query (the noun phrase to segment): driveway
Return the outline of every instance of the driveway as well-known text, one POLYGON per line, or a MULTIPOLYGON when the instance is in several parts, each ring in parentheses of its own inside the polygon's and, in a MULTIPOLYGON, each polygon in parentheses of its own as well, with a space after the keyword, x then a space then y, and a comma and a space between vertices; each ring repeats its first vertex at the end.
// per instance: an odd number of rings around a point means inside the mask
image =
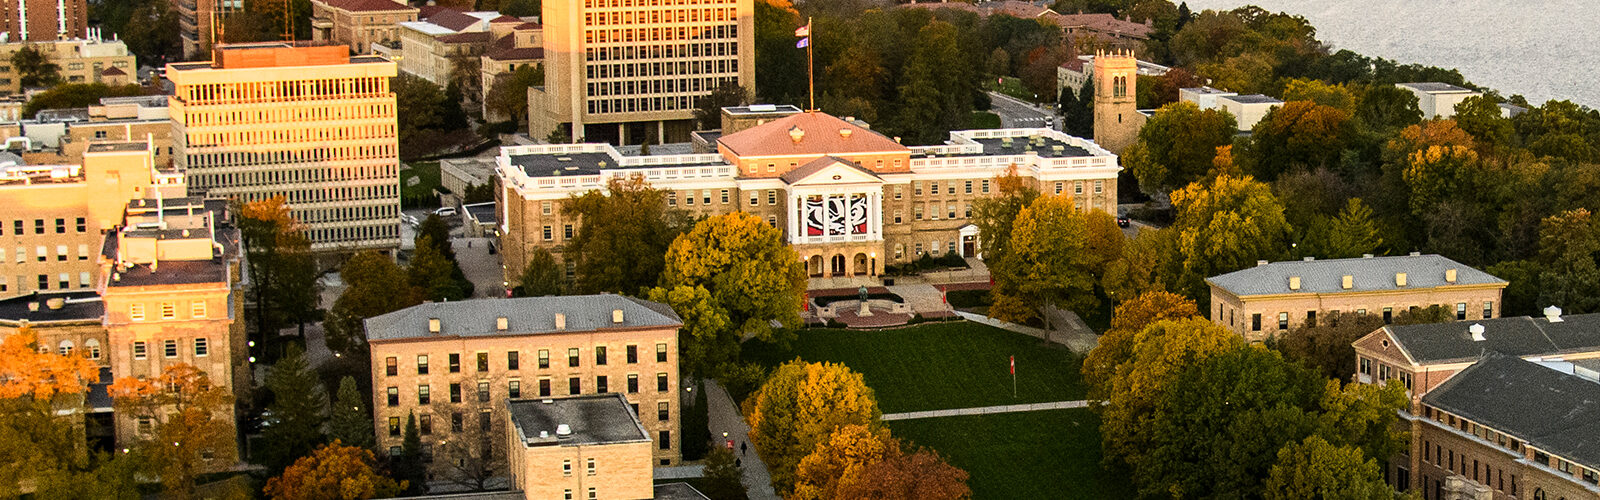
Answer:
POLYGON ((1054 113, 1004 94, 992 91, 987 93, 991 99, 991 111, 1000 116, 1002 128, 1033 128, 1046 127, 1047 119, 1053 117, 1054 113))

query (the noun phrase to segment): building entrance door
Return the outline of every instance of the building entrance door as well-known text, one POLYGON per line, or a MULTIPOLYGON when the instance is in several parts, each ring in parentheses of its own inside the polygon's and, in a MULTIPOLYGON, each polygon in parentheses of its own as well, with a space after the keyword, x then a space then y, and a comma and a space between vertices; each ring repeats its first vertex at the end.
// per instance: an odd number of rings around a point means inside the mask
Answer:
POLYGON ((962 237, 962 257, 971 257, 975 255, 975 236, 969 235, 962 237))
POLYGON ((841 276, 846 275, 846 258, 841 254, 837 254, 831 258, 831 264, 830 268, 831 272, 831 276, 841 276))

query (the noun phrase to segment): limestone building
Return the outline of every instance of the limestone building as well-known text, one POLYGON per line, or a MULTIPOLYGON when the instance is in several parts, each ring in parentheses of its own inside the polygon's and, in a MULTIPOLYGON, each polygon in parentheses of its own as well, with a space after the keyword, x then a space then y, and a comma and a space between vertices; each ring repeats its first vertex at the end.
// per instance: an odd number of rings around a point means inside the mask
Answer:
MULTIPOLYGON (((1071 91, 1075 97, 1079 96, 1085 84, 1092 78, 1094 67, 1093 62, 1095 55, 1079 55, 1079 56, 1063 63, 1057 68, 1058 89, 1071 91)), ((1169 72, 1171 68, 1142 60, 1136 60, 1137 76, 1161 76, 1169 72)))
POLYGON ((507 400, 612 394, 624 397, 652 443, 643 454, 656 465, 676 465, 681 457, 677 337, 682 320, 665 305, 617 295, 595 295, 474 300, 422 304, 365 320, 372 361, 375 427, 379 449, 400 450, 406 418, 415 414, 425 450, 434 456, 432 471, 443 474, 451 459, 487 453, 502 456, 517 449, 508 447, 507 400))
POLYGON ((0 3, 0 31, 4 32, 2 41, 36 41, 45 42, 84 34, 88 28, 87 18, 88 8, 85 0, 6 0, 0 3))
POLYGON ((1397 83, 1397 87, 1412 92, 1418 99, 1418 106, 1423 114, 1423 119, 1450 118, 1455 115, 1455 106, 1459 104, 1468 98, 1481 96, 1482 93, 1465 88, 1449 84, 1437 82, 1416 82, 1412 83, 1397 83))
POLYGON ((1205 279, 1211 290, 1211 315, 1213 322, 1239 334, 1252 342, 1287 333, 1291 329, 1324 321, 1334 321, 1341 315, 1381 315, 1386 322, 1411 309, 1439 305, 1455 313, 1457 320, 1494 318, 1499 316, 1501 293, 1509 282, 1441 256, 1413 253, 1407 256, 1367 257, 1348 259, 1307 259, 1269 263, 1261 260, 1257 266, 1205 279))
POLYGON ((396 75, 396 64, 375 56, 349 56, 347 46, 299 46, 278 42, 218 46, 211 62, 169 64, 167 74, 176 89, 170 100, 176 166, 187 174, 190 194, 253 201, 284 196, 294 216, 304 224, 314 252, 335 252, 399 247, 399 184, 395 94, 389 90, 389 80, 396 75))
POLYGON ((507 403, 511 427, 507 432, 511 483, 528 498, 603 498, 645 500, 654 498, 652 483, 652 438, 624 397, 618 392, 544 399, 514 400, 507 403))
POLYGON ((372 54, 372 45, 397 46, 400 42, 400 23, 417 21, 419 9, 394 0, 311 0, 313 12, 311 22, 312 41, 327 41, 348 46, 353 54, 372 54))
POLYGON ((648 156, 625 155, 607 144, 544 145, 505 147, 497 160, 502 249, 508 282, 517 280, 531 250, 545 247, 560 258, 563 244, 572 239, 581 221, 561 211, 572 195, 606 187, 607 179, 641 176, 655 189, 665 190, 669 207, 700 217, 744 210, 783 230, 784 237, 806 261, 810 276, 877 276, 885 265, 907 263, 925 254, 976 257, 982 252, 981 234, 970 221, 972 202, 995 193, 994 179, 1012 169, 1045 194, 1072 196, 1081 210, 1115 210, 1118 168, 1115 156, 1092 142, 1047 129, 956 130, 945 145, 908 147, 852 121, 817 112, 784 112, 769 106, 747 114, 748 108, 725 108, 725 125, 731 116, 758 115, 750 127, 727 135, 696 133, 709 144, 714 136, 715 153, 648 156))
POLYGON ((23 164, 41 165, 50 164, 83 165, 85 152, 91 144, 113 141, 149 142, 158 168, 171 168, 174 149, 171 140, 172 125, 168 114, 166 96, 102 97, 100 104, 71 110, 44 110, 32 119, 0 123, 0 139, 5 141, 7 150, 20 154, 23 164))
POLYGON ((1139 72, 1138 60, 1130 53, 1126 52, 1098 53, 1092 62, 1095 95, 1093 108, 1094 120, 1094 142, 1111 153, 1117 154, 1137 140, 1138 134, 1147 117, 1137 110, 1137 76, 1139 72))
MULTIPOLYGON (((448 85, 459 64, 474 70, 481 64, 480 58, 494 41, 509 34, 517 27, 525 24, 524 20, 490 11, 463 12, 443 7, 427 7, 419 16, 419 21, 399 23, 400 49, 399 70, 424 79, 441 87, 448 85)), ((477 77, 476 70, 471 76, 477 77)))
POLYGON ((225 32, 223 22, 229 15, 244 10, 244 0, 172 0, 172 6, 179 18, 179 33, 185 59, 192 59, 210 52, 219 41, 224 39, 225 32))
POLYGON ((122 41, 93 38, 74 38, 57 40, 52 37, 47 39, 25 42, 0 43, 0 77, 0 92, 15 94, 23 91, 20 73, 9 62, 14 52, 30 46, 44 55, 58 66, 63 83, 127 83, 124 75, 137 69, 136 58, 122 41), (116 75, 107 73, 114 69, 123 75, 124 79, 115 81, 116 75))
POLYGON ((754 23, 753 0, 586 0, 543 3, 544 53, 546 60, 546 84, 529 92, 529 135, 541 138, 557 130, 577 142, 605 142, 615 144, 661 144, 687 142, 693 127, 695 99, 708 95, 723 83, 735 83, 747 89, 754 89, 754 23))

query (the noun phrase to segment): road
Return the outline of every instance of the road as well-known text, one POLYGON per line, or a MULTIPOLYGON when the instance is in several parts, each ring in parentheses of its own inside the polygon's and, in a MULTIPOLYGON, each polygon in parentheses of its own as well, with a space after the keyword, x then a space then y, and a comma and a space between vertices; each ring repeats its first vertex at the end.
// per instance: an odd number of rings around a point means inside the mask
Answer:
POLYGON ((1047 118, 1055 117, 1052 111, 1042 109, 1009 96, 996 92, 988 92, 991 99, 991 111, 1000 116, 1002 128, 1032 128, 1045 127, 1047 118))

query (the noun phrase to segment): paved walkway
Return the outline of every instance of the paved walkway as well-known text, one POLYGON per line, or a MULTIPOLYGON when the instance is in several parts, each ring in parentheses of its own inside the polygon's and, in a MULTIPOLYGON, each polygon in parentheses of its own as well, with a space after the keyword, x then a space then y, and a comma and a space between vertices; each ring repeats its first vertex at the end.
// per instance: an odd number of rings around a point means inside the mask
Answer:
MULTIPOLYGON (((709 427, 714 441, 733 440, 736 451, 742 443, 748 443, 748 426, 727 391, 714 380, 707 379, 704 384, 709 404, 709 427), (727 438, 721 437, 727 432, 727 438)), ((750 445, 751 451, 740 455, 744 484, 747 488, 749 500, 781 500, 772 487, 770 476, 766 466, 750 445)))
POLYGON ((969 408, 922 411, 886 414, 882 415, 882 420, 889 421, 941 417, 1021 412, 1079 408, 1084 408, 1088 405, 1084 399, 1074 401, 1065 401, 969 408))
MULTIPOLYGON (((1035 337, 1046 341, 1064 345, 1074 352, 1080 354, 1086 354, 1098 344, 1098 337, 1088 330, 1086 326, 1081 326, 1081 319, 1076 319, 1076 315, 1067 311, 1076 322, 1076 326, 1064 326, 1059 323, 1057 329, 1053 331, 998 320, 979 314, 962 311, 956 311, 957 315, 967 320, 1035 337)), ((1061 321, 1069 325, 1074 325, 1070 322, 1061 321)))

